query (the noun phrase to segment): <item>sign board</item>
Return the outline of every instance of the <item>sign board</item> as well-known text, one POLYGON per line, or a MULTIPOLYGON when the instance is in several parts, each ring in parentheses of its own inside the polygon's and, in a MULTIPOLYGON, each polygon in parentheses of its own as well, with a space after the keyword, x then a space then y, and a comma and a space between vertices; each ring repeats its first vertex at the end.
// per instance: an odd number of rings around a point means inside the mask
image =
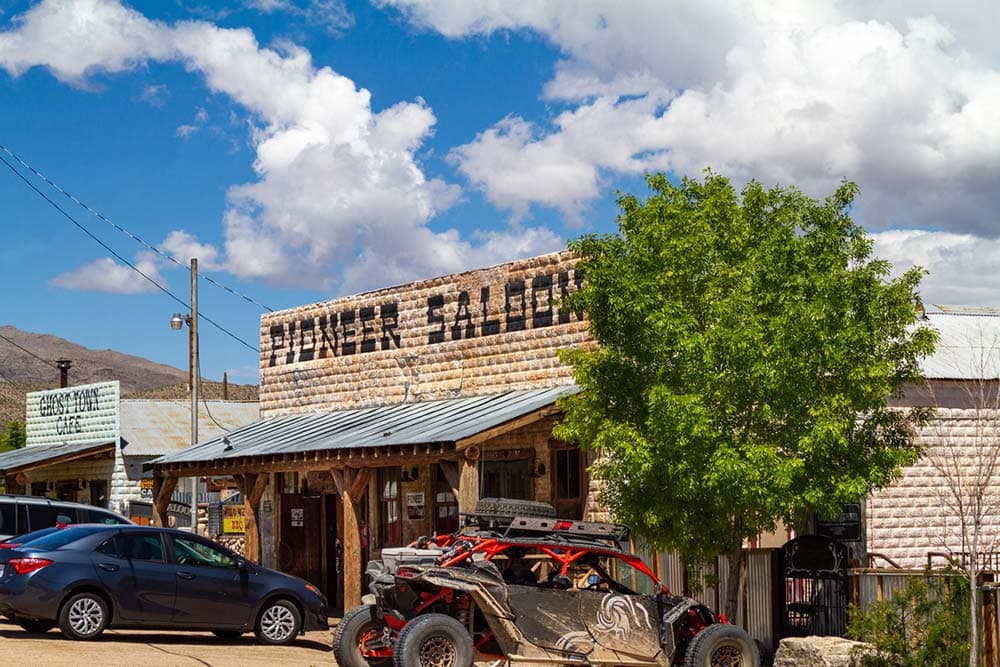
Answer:
POLYGON ((117 442, 120 434, 120 390, 118 381, 114 381, 28 393, 26 397, 26 446, 117 442))
POLYGON ((246 532, 246 523, 244 507, 242 504, 222 504, 223 520, 223 533, 228 534, 241 534, 246 532))
POLYGON ((453 397, 457 388, 470 395, 511 390, 511 376, 524 376, 522 389, 546 387, 572 382, 571 370, 557 360, 557 349, 588 343, 590 336, 584 314, 561 306, 565 298, 581 288, 584 279, 571 252, 565 251, 468 272, 436 278, 263 315, 261 319, 261 386, 299 381, 300 374, 310 379, 295 385, 296 391, 261 392, 262 417, 272 410, 299 409, 307 402, 310 410, 347 408, 362 404, 400 402, 417 392, 423 400, 453 397), (368 392, 357 392, 357 377, 364 375, 368 392))
POLYGON ((153 498, 154 484, 154 480, 151 478, 142 478, 140 481, 140 497, 145 500, 150 500, 153 498))
POLYGON ((304 527, 304 508, 291 508, 290 510, 291 526, 294 527, 304 527))
POLYGON ((420 520, 424 518, 425 512, 425 496, 423 492, 408 492, 406 495, 406 503, 407 519, 412 520, 420 520))
POLYGON ((845 504, 840 515, 831 520, 817 517, 816 526, 816 534, 839 541, 856 541, 861 539, 861 507, 859 503, 845 504))

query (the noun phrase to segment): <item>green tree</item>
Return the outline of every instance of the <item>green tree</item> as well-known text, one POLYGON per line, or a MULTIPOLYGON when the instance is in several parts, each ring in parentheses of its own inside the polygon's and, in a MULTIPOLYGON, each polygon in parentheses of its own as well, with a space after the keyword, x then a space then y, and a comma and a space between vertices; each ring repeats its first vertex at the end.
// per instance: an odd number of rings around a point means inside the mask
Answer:
POLYGON ((5 433, 0 434, 0 452, 7 451, 24 447, 26 443, 26 436, 24 423, 16 422, 8 422, 5 433))
POLYGON ((653 194, 643 202, 631 195, 619 196, 618 234, 583 237, 570 243, 585 277, 583 288, 568 298, 567 307, 584 310, 599 347, 562 352, 583 391, 560 402, 566 413, 556 435, 601 453, 591 472, 605 482, 603 498, 614 516, 655 547, 677 549, 690 567, 726 552, 730 563, 725 612, 735 618, 744 540, 812 510, 835 516, 843 505, 889 483, 903 466, 919 458, 914 429, 928 420, 929 410, 896 411, 887 408, 887 398, 921 379, 918 360, 932 352, 937 333, 917 325, 916 292, 923 270, 914 268, 891 280, 889 263, 871 257, 872 241, 848 214, 858 187, 846 182, 821 203, 792 188, 767 189, 752 181, 739 194, 726 178, 707 171, 702 181, 686 179, 676 186, 661 174, 646 177, 653 194))

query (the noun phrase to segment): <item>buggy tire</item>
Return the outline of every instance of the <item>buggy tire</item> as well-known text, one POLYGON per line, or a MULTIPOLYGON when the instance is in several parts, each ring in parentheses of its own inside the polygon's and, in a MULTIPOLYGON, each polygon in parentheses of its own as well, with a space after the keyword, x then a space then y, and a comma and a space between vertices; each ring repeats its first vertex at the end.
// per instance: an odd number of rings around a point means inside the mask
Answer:
POLYGON ((302 624, 300 612, 294 603, 287 599, 281 598, 268 601, 260 610, 255 625, 255 636, 260 643, 272 645, 285 645, 294 641, 300 632, 302 624))
POLYGON ((513 518, 517 517, 530 518, 556 518, 556 510, 550 503, 517 499, 495 498, 482 498, 477 501, 474 514, 513 518))
POLYGON ((428 614, 418 616, 405 625, 400 632, 395 648, 393 658, 393 667, 472 667, 475 653, 471 637, 464 626, 454 618, 441 614, 428 614))
POLYGON ((334 656, 339 667, 387 667, 392 664, 391 658, 377 659, 369 659, 363 656, 360 649, 360 640, 366 632, 380 628, 379 624, 371 618, 373 605, 362 605, 347 612, 336 627, 333 637, 332 644, 334 656))
POLYGON ((32 633, 42 634, 46 633, 55 627, 57 623, 55 621, 47 619, 40 619, 18 618, 16 622, 23 629, 27 632, 32 633))
POLYGON ((713 667, 724 664, 728 667, 760 667, 760 656, 755 642, 745 630, 733 625, 720 623, 707 626, 693 638, 687 649, 684 663, 685 667, 713 667))
POLYGON ((98 637, 108 625, 110 613, 108 605, 102 597, 96 593, 88 591, 71 596, 63 605, 60 611, 58 624, 63 634, 69 639, 82 640, 92 640, 98 637))

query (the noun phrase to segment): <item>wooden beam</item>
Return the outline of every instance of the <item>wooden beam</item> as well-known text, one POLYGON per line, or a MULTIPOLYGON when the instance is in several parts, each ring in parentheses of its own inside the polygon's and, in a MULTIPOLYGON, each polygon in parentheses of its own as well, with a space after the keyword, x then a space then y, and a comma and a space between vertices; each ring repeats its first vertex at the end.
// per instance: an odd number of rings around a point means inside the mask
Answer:
POLYGON ((440 461, 439 465, 446 480, 457 500, 459 495, 460 481, 459 464, 455 461, 440 461))
POLYGON ((364 494, 373 475, 373 470, 370 468, 362 468, 357 473, 350 489, 350 496, 356 503, 360 502, 364 494))
MULTIPOLYGON (((163 527, 168 525, 167 516, 167 511, 170 500, 178 482, 178 478, 174 477, 170 477, 154 476, 154 497, 152 506, 153 516, 152 518, 154 525, 163 527)), ((192 509, 192 523, 196 518, 196 513, 192 509)))
POLYGON ((463 439, 456 441, 456 449, 461 450, 473 445, 477 445, 496 437, 539 421, 544 418, 548 413, 549 408, 535 411, 463 439))
POLYGON ((244 555, 246 559, 257 563, 261 562, 258 510, 260 502, 269 480, 269 474, 259 473, 247 473, 236 478, 244 503, 244 510, 246 522, 245 535, 245 551, 244 555))
POLYGON ((361 601, 361 580, 362 568, 358 510, 358 506, 351 494, 354 479, 348 484, 348 474, 345 470, 340 476, 341 481, 338 488, 343 514, 343 565, 344 587, 344 612, 360 605, 361 601))
POLYGON ((479 497, 479 484, 478 463, 480 456, 479 448, 474 446, 466 450, 466 456, 462 458, 459 464, 460 469, 457 499, 458 503, 458 509, 460 513, 473 513, 479 497))
MULTIPOLYGON (((166 477, 177 477, 232 476, 245 473, 310 472, 329 471, 338 458, 334 457, 327 461, 283 461, 271 462, 266 460, 266 456, 231 462, 231 460, 198 462, 194 467, 181 468, 174 464, 163 465, 157 464, 153 466, 154 473, 166 477)), ((383 467, 424 465, 436 463, 441 457, 454 454, 453 443, 437 443, 432 446, 432 453, 415 456, 410 453, 399 453, 378 458, 377 465, 370 456, 366 462, 368 467, 383 467)), ((355 465, 361 464, 359 458, 354 456, 355 465)), ((347 459, 346 455, 338 460, 343 464, 347 459)))

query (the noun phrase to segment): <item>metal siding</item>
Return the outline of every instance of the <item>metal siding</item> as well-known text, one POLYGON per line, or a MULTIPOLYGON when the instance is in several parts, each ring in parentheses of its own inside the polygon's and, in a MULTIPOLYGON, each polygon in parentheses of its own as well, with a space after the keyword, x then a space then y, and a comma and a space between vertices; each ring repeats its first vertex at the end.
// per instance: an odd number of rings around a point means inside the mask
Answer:
POLYGON ((112 441, 98 442, 74 443, 58 445, 42 445, 24 448, 0 454, 0 471, 5 471, 15 470, 64 456, 87 452, 91 450, 98 451, 114 445, 112 441))
POLYGON ((921 368, 928 379, 989 379, 1000 378, 1000 315, 985 313, 927 313, 927 324, 938 331, 940 337, 933 354, 921 362, 921 368))
POLYGON ((759 640, 766 647, 773 650, 776 646, 775 628, 773 626, 774 607, 773 592, 773 579, 775 575, 773 568, 772 550, 752 550, 747 552, 747 582, 745 594, 745 616, 740 619, 740 623, 754 639, 759 640))
MULTIPOLYGON (((127 456, 158 456, 187 448, 191 445, 190 436, 191 410, 190 401, 176 400, 124 399, 121 403, 121 435, 125 443, 123 454, 127 456)), ((199 406, 199 434, 205 438, 221 437, 223 433, 259 420, 258 402, 202 401, 199 406)))
POLYGON ((553 388, 509 392, 502 394, 400 404, 313 414, 287 416, 259 421, 226 433, 225 438, 232 448, 227 452, 221 435, 176 453, 159 458, 153 463, 206 462, 224 458, 268 455, 321 450, 454 442, 477 434, 552 404, 559 396, 579 391, 574 385, 553 388))

